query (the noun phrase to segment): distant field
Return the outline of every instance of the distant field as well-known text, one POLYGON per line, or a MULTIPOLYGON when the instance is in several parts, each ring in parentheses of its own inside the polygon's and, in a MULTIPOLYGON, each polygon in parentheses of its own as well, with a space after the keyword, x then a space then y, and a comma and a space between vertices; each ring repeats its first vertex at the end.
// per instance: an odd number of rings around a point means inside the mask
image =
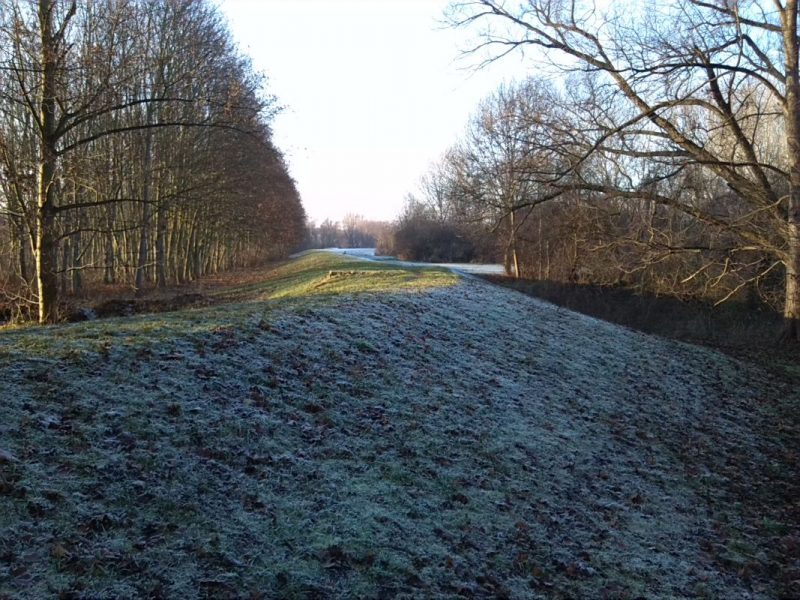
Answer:
POLYGON ((212 305, 189 310, 0 332, 0 598, 85 597, 273 598, 434 597, 583 598, 784 598, 800 596, 796 383, 713 351, 632 332, 480 281, 462 280, 444 269, 418 269, 313 252, 267 273, 264 280, 208 293, 212 305))

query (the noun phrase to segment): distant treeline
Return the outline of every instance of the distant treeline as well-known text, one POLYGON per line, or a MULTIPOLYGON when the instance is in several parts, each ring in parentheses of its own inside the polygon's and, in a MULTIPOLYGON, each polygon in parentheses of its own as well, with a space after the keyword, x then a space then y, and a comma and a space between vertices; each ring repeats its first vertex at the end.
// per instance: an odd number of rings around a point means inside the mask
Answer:
POLYGON ((279 108, 275 98, 264 93, 264 81, 237 50, 221 16, 211 2, 192 0, 130 0, 94 2, 0 0, 0 289, 1 299, 48 322, 58 319, 59 301, 67 294, 88 294, 99 283, 145 288, 183 282, 213 272, 244 266, 286 254, 304 240, 305 216, 296 188, 281 154, 272 142, 270 123, 279 108))
POLYGON ((381 239, 385 238, 390 228, 390 224, 386 222, 368 220, 359 214, 349 213, 340 221, 334 221, 326 219, 317 225, 313 222, 309 223, 306 234, 306 248, 371 248, 376 247, 381 239))

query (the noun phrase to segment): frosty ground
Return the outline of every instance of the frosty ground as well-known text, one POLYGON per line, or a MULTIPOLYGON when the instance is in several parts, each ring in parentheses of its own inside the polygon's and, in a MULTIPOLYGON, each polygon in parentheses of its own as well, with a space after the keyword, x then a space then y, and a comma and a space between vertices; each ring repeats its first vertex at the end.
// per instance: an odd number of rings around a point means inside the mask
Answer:
POLYGON ((181 312, 0 332, 0 597, 241 597, 350 598, 354 597, 673 598, 790 598, 800 596, 796 447, 796 379, 706 349, 647 336, 558 308, 514 292, 437 269, 418 270, 313 253, 276 270, 270 280, 222 295, 214 306, 181 312))
POLYGON ((347 256, 352 256, 369 260, 376 260, 386 262, 393 265, 404 268, 411 267, 439 267, 465 275, 505 275, 505 270, 502 264, 464 263, 425 263, 399 260, 394 257, 376 255, 375 248, 349 248, 345 249, 335 248, 330 248, 325 251, 347 256))

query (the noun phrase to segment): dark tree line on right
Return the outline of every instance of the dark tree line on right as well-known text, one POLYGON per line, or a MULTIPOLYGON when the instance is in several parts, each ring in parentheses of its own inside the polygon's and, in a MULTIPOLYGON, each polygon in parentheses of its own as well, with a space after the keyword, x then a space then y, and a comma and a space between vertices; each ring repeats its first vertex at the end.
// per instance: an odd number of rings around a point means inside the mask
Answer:
POLYGON ((422 199, 411 202, 404 219, 423 210, 430 219, 488 226, 502 237, 501 248, 509 273, 524 277, 633 286, 655 292, 722 302, 734 298, 759 297, 783 312, 786 339, 798 339, 800 332, 800 101, 797 0, 677 0, 648 3, 613 2, 606 11, 581 0, 529 0, 525 2, 478 1, 453 4, 448 15, 452 24, 479 33, 472 52, 488 66, 509 53, 521 51, 548 59, 542 70, 560 77, 535 76, 500 88, 480 106, 465 135, 424 178, 422 199))

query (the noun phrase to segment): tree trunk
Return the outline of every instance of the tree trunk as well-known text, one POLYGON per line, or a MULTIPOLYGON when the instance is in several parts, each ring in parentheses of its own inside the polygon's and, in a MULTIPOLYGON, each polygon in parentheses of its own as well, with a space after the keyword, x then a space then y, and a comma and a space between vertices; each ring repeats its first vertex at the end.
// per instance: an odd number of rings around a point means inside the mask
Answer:
POLYGON ((166 245, 167 223, 166 208, 163 201, 159 200, 157 207, 156 230, 156 284, 158 288, 165 288, 167 283, 166 276, 166 245))
POLYGON ((39 20, 42 45, 42 74, 39 112, 40 132, 40 149, 36 214, 36 242, 35 257, 38 294, 39 322, 43 324, 55 322, 57 318, 58 288, 57 271, 57 244, 53 234, 55 219, 55 204, 57 156, 56 147, 56 111, 58 43, 54 29, 54 0, 39 0, 39 20))
POLYGON ((551 272, 550 251, 550 247, 549 240, 545 242, 545 280, 548 281, 551 279, 551 272))
MULTIPOLYGON (((69 271, 71 264, 71 251, 72 241, 71 236, 63 239, 61 243, 60 252, 61 256, 60 263, 58 266, 59 284, 59 297, 64 298, 68 296, 70 292, 69 283, 69 271)), ((64 223, 65 227, 69 227, 71 225, 68 222, 64 223)))
POLYGON ((514 271, 513 276, 518 279, 520 276, 519 262, 518 258, 516 232, 516 225, 515 210, 510 210, 510 231, 509 246, 511 255, 511 259, 514 271))
POLYGON ((784 330, 781 337, 786 341, 800 341, 800 245, 800 87, 798 63, 797 21, 798 11, 797 0, 787 0, 782 16, 786 67, 785 100, 785 124, 789 169, 789 186, 787 220, 787 248, 785 258, 785 278, 784 330))
POLYGON ((105 262, 104 269, 104 283, 108 284, 112 284, 116 283, 115 238, 114 229, 116 217, 116 204, 112 202, 107 206, 107 221, 108 231, 105 236, 104 245, 105 262))
MULTIPOLYGON (((141 234, 138 252, 137 265, 134 286, 138 294, 142 289, 145 282, 146 269, 149 258, 149 246, 151 211, 150 199, 151 193, 152 151, 152 130, 148 128, 145 132, 145 140, 143 162, 143 178, 142 199, 143 205, 141 234)), ((149 103, 147 109, 147 125, 152 124, 152 109, 149 103)))
POLYGON ((540 213, 538 221, 538 280, 542 281, 543 275, 543 263, 544 259, 543 254, 542 224, 542 217, 540 213))
POLYGON ((52 167, 44 164, 51 161, 44 161, 40 171, 39 199, 37 208, 36 223, 36 241, 35 260, 37 277, 38 305, 39 324, 54 323, 57 319, 58 288, 57 273, 57 246, 53 238, 53 230, 55 221, 51 201, 52 191, 52 167))
POLYGON ((172 279, 175 283, 182 284, 182 274, 180 268, 180 249, 182 246, 182 235, 183 231, 180 212, 176 211, 177 214, 173 216, 169 225, 169 232, 167 248, 167 260, 172 279))
MULTIPOLYGON (((72 264, 71 281, 71 285, 72 293, 77 296, 81 296, 83 292, 82 263, 82 259, 84 250, 82 247, 82 234, 79 230, 71 237, 72 255, 71 260, 72 264)), ((79 219, 77 228, 81 228, 81 224, 79 219)))
MULTIPOLYGON (((31 282, 31 277, 28 266, 28 253, 26 249, 30 243, 30 236, 26 232, 22 218, 12 216, 9 223, 12 243, 16 265, 16 270, 22 280, 27 284, 31 282)), ((15 208, 12 209, 21 212, 22 208, 15 208)))
POLYGON ((784 329, 781 336, 781 341, 795 341, 800 339, 800 297, 800 288, 797 283, 800 272, 800 254, 798 250, 800 243, 798 236, 798 226, 796 220, 793 224, 790 217, 789 230, 789 254, 787 258, 786 273, 784 315, 784 329))

